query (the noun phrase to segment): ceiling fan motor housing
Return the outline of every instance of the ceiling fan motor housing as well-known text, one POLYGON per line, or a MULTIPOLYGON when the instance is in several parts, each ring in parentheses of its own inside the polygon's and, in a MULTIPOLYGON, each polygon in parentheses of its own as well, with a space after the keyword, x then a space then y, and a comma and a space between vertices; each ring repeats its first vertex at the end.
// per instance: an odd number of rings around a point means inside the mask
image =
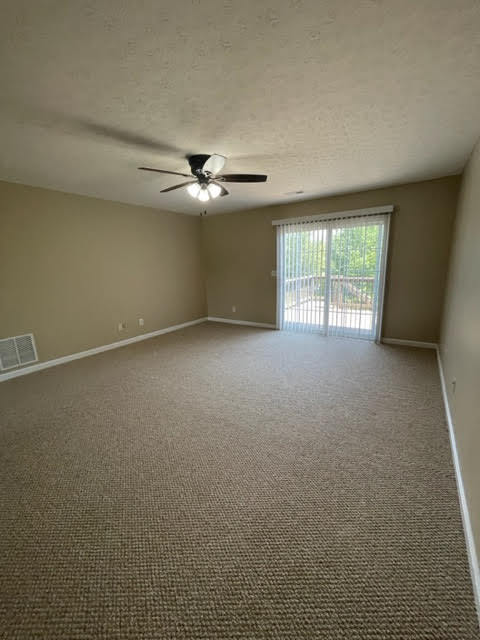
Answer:
POLYGON ((188 157, 188 161, 190 165, 191 169, 193 175, 197 176, 199 178, 204 176, 202 169, 207 160, 209 159, 210 155, 204 154, 193 155, 188 157))

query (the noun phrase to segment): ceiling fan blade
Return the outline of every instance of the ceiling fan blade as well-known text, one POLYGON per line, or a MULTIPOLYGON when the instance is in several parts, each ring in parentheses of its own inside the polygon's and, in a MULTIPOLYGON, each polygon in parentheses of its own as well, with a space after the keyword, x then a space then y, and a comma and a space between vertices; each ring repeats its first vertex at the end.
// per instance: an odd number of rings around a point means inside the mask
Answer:
POLYGON ((147 171, 156 172, 164 174, 177 175, 185 177, 190 177, 190 174, 186 174, 177 172, 170 171, 157 169, 146 167, 140 167, 137 169, 147 171))
POLYGON ((212 181, 210 182, 216 185, 221 189, 220 196, 220 197, 229 195, 229 192, 222 184, 215 181, 212 181))
POLYGON ((160 193, 164 193, 181 188, 191 184, 197 183, 196 179, 191 181, 188 181, 180 184, 169 187, 160 191, 160 193))
POLYGON ((218 174, 223 168, 226 162, 226 157, 216 154, 212 154, 207 160, 204 164, 202 168, 202 172, 207 172, 213 175, 218 174))
POLYGON ((217 176, 216 180, 221 180, 226 182, 249 183, 255 183, 264 182, 268 179, 266 175, 256 174, 224 174, 226 175, 217 176))

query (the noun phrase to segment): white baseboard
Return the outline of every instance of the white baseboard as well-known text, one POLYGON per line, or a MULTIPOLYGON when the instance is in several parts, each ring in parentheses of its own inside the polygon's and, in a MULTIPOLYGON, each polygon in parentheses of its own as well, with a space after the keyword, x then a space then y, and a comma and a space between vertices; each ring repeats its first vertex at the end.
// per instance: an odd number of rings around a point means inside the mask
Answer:
POLYGON ((437 356, 441 385, 442 393, 447 421, 454 467, 458 494, 469 563, 477 614, 480 622, 480 570, 471 523, 461 471, 460 461, 456 444, 455 432, 446 389, 446 383, 439 349, 437 347, 437 356))
POLYGON ((382 338, 381 342, 385 344, 392 345, 408 346, 412 347, 421 348, 433 349, 437 349, 437 343, 409 340, 393 338, 382 338))
POLYGON ((226 318, 214 317, 209 316, 207 319, 208 321, 225 323, 237 325, 244 325, 263 328, 275 329, 277 328, 275 324, 262 323, 240 320, 235 320, 226 318))
POLYGON ((198 319, 180 324, 171 326, 151 332, 139 335, 119 341, 72 354, 21 368, 0 375, 0 382, 13 378, 29 374, 44 369, 63 364, 74 360, 79 359, 124 346, 151 338, 187 327, 207 321, 206 316, 198 319))

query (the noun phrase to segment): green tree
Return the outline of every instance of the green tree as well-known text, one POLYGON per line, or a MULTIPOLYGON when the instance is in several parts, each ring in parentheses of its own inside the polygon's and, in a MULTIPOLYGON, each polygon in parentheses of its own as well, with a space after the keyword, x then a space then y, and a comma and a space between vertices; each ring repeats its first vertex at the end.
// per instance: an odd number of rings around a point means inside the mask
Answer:
POLYGON ((361 223, 357 225, 346 225, 342 227, 332 227, 331 232, 324 229, 304 229, 285 234, 285 256, 286 278, 293 279, 287 289, 298 297, 299 288, 307 290, 309 296, 313 290, 315 296, 322 297, 325 293, 325 279, 328 259, 327 252, 330 256, 331 296, 338 304, 343 303, 362 305, 370 302, 373 296, 376 274, 379 268, 379 257, 381 225, 361 223), (329 239, 332 246, 328 246, 329 239))

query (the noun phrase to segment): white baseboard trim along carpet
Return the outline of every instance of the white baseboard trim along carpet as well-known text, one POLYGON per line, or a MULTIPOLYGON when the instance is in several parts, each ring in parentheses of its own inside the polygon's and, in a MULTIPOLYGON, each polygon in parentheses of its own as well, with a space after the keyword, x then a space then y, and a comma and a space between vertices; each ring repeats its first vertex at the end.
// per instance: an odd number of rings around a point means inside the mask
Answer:
MULTIPOLYGON (((136 336, 65 356, 27 366, 22 367, 6 373, 0 374, 0 382, 55 366, 110 350, 122 347, 133 343, 151 338, 197 324, 207 321, 263 328, 268 329, 277 329, 276 324, 254 322, 250 321, 208 316, 191 321, 136 336)), ((387 344, 394 345, 436 349, 437 345, 433 343, 399 339, 393 338, 383 338, 382 343, 387 344)))
MULTIPOLYGON (((389 345, 407 346, 419 348, 437 349, 437 343, 391 338, 382 338, 382 343, 389 345)), ((207 319, 208 321, 224 323, 236 325, 243 325, 263 328, 274 329, 278 328, 276 324, 254 322, 250 321, 240 320, 218 317, 213 317, 209 316, 207 319)))
POLYGON ((393 338, 382 338, 382 343, 389 345, 409 346, 412 347, 433 349, 437 349, 437 343, 409 340, 393 338))
POLYGON ((238 325, 243 325, 264 328, 273 329, 277 329, 277 326, 274 324, 253 322, 249 321, 239 320, 217 317, 210 317, 210 315, 207 319, 208 321, 224 323, 238 325))
POLYGON ((0 382, 13 378, 29 374, 37 371, 55 366, 110 350, 118 348, 174 331, 204 322, 208 319, 205 317, 197 319, 151 332, 139 335, 112 343, 96 347, 83 351, 42 362, 11 371, 0 375, 0 382))
POLYGON ((382 343, 389 345, 408 346, 412 347, 432 349, 436 350, 443 399, 449 434, 453 462, 454 466, 458 495, 468 557, 475 601, 480 624, 480 568, 476 550, 466 496, 463 481, 458 453, 456 445, 455 432, 446 389, 446 385, 440 353, 439 346, 435 343, 407 340, 392 338, 383 338, 382 343))
POLYGON ((463 482, 455 435, 454 426, 446 389, 446 383, 439 349, 437 347, 437 356, 441 387, 449 433, 452 456, 454 466, 457 488, 464 531, 468 558, 469 562, 476 608, 480 624, 480 568, 477 555, 466 496, 463 482))

